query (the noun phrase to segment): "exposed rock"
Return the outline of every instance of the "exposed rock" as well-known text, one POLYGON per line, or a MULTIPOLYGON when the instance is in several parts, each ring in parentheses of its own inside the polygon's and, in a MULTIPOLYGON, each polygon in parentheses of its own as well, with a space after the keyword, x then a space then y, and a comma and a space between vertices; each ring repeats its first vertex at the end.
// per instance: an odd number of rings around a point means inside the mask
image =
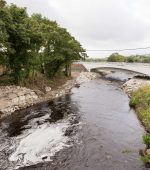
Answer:
POLYGON ((10 93, 8 96, 9 99, 13 99, 17 97, 18 96, 14 93, 10 93))
POLYGON ((24 102, 25 100, 25 96, 19 96, 19 100, 20 102, 24 102))
POLYGON ((135 78, 131 79, 125 83, 124 83, 122 87, 125 92, 130 95, 131 92, 136 90, 141 87, 146 85, 150 85, 150 80, 144 79, 135 78))
POLYGON ((0 90, 0 112, 7 114, 9 114, 15 111, 28 106, 34 103, 32 102, 35 101, 39 98, 38 97, 34 91, 30 89, 28 89, 24 87, 14 86, 7 86, 5 87, 1 87, 0 90))
MULTIPOLYGON (((23 89, 22 91, 18 91, 17 96, 22 96, 26 93, 25 92, 23 89)), ((18 88, 18 90, 19 90, 19 89, 18 88)))
POLYGON ((147 149, 146 152, 147 155, 150 156, 150 149, 147 149))
MULTIPOLYGON (((8 100, 4 98, 0 100, 0 108, 3 109, 4 109, 10 106, 11 105, 11 101, 8 100)), ((2 112, 1 109, 0 112, 2 112)))
POLYGON ((81 85, 77 83, 76 82, 75 87, 79 88, 80 86, 81 85))
POLYGON ((46 92, 50 92, 51 91, 51 87, 46 86, 45 89, 46 92))
POLYGON ((25 95, 26 100, 28 100, 32 99, 32 96, 30 94, 26 94, 28 95, 25 95))
POLYGON ((44 96, 45 95, 44 92, 41 91, 37 89, 35 89, 34 92, 35 92, 37 96, 44 96))
POLYGON ((79 87, 80 85, 80 84, 100 77, 100 75, 96 73, 88 72, 82 72, 77 79, 69 80, 62 86, 58 89, 57 90, 53 90, 49 87, 45 87, 46 94, 45 92, 45 94, 39 90, 32 90, 24 87, 16 86, 1 86, 0 89, 0 116, 3 117, 8 115, 20 109, 22 109, 34 105, 32 104, 36 104, 62 96, 69 92, 71 88, 75 86, 76 83, 79 87))
POLYGON ((56 94, 56 97, 60 96, 58 95, 60 94, 56 94))
POLYGON ((97 73, 91 72, 81 72, 79 76, 76 80, 76 83, 79 84, 90 81, 91 80, 93 80, 100 77, 101 76, 97 73))
POLYGON ((13 98, 12 101, 13 104, 18 105, 19 101, 19 98, 17 97, 15 98, 13 98))
POLYGON ((112 73, 112 71, 108 70, 98 70, 98 73, 103 76, 105 76, 112 73))
POLYGON ((47 158, 49 157, 45 155, 45 156, 40 157, 42 158, 42 160, 48 159, 47 158))

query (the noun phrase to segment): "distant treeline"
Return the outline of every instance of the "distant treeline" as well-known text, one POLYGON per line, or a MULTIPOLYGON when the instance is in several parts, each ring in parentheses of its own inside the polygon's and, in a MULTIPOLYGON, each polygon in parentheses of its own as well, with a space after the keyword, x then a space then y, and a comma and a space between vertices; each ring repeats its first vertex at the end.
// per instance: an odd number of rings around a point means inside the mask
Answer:
POLYGON ((132 62, 143 63, 150 63, 150 55, 148 56, 137 55, 135 56, 130 56, 126 58, 126 61, 132 63, 132 62))
POLYGON ((0 63, 5 69, 7 74, 13 76, 17 83, 23 83, 29 79, 35 78, 38 74, 42 74, 45 77, 50 78, 55 76, 56 74, 64 72, 67 77, 70 73, 70 66, 73 61, 86 57, 85 51, 82 47, 80 43, 65 29, 61 27, 55 22, 43 17, 39 14, 34 14, 30 17, 27 13, 26 8, 20 8, 13 4, 7 5, 4 0, 0 0, 0 63))
POLYGON ((112 54, 107 58, 87 58, 86 61, 91 62, 120 62, 135 63, 150 63, 150 55, 134 55, 126 57, 118 53, 114 53, 112 54))

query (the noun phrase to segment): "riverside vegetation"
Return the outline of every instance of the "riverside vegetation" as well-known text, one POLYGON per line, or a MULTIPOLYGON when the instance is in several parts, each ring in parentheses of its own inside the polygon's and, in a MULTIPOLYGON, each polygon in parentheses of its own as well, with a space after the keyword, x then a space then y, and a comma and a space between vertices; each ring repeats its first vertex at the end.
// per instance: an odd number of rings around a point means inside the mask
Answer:
MULTIPOLYGON (((150 86, 144 86, 135 91, 131 94, 130 106, 134 107, 136 110, 139 118, 145 127, 148 132, 150 132, 150 86)), ((146 146, 147 147, 143 150, 140 150, 141 159, 145 165, 145 166, 149 168, 150 166, 150 135, 148 134, 144 136, 143 137, 143 142, 146 146)))
MULTIPOLYGON (((135 109, 140 120, 144 126, 148 133, 150 133, 150 85, 141 85, 145 83, 142 81, 136 85, 137 84, 135 80, 133 78, 123 85, 125 85, 129 90, 124 90, 129 94, 131 98, 130 101, 129 105, 135 109), (130 85, 133 86, 133 89, 137 89, 135 90, 130 91, 130 85), (134 82, 133 85, 132 84, 132 80, 134 82), (131 83, 128 82, 130 82, 131 80, 131 83)), ((146 146, 146 148, 139 151, 140 157, 141 155, 141 160, 146 167, 149 168, 150 168, 150 135, 148 134, 147 134, 143 136, 143 142, 146 146)), ((139 81, 138 78, 137 81, 139 81)))
POLYGON ((139 150, 141 151, 139 152, 141 156, 141 159, 144 164, 147 168, 150 168, 150 135, 148 134, 147 134, 143 136, 143 142, 146 146, 147 147, 143 150, 139 150))
POLYGON ((30 17, 27 13, 26 8, 20 8, 13 4, 7 5, 4 0, 0 0, 0 65, 4 71, 0 78, 1 85, 13 84, 22 85, 20 86, 36 85, 38 81, 40 81, 39 86, 43 85, 43 82, 47 84, 56 77, 59 79, 62 75, 64 81, 64 77, 70 76, 70 69, 71 63, 82 58, 86 57, 86 54, 80 43, 65 29, 60 27, 56 22, 43 17, 39 14, 34 14, 30 17))
POLYGON ((141 120, 147 131, 150 132, 150 86, 148 85, 149 86, 144 86, 133 92, 132 93, 131 95, 130 106, 134 107, 137 112, 138 115, 140 120, 141 120))

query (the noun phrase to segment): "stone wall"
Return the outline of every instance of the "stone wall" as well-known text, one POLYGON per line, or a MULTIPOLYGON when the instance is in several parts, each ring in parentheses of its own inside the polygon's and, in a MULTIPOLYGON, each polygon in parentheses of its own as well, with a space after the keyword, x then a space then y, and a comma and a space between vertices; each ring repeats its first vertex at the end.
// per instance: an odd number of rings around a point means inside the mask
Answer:
POLYGON ((50 100, 52 100, 55 98, 60 97, 64 95, 69 92, 71 88, 78 84, 78 85, 84 82, 86 82, 95 79, 99 77, 99 74, 95 73, 87 72, 82 72, 77 79, 68 80, 66 83, 57 89, 56 90, 52 90, 50 87, 46 87, 45 89, 45 93, 42 92, 38 90, 32 90, 24 87, 16 86, 10 86, 0 87, 0 109, 1 117, 7 116, 7 115, 12 113, 15 111, 29 107, 35 104, 36 104, 50 100))
POLYGON ((35 103, 36 100, 38 100, 38 96, 37 95, 33 90, 25 88, 26 87, 12 86, 8 86, 4 87, 1 87, 0 90, 0 111, 4 113, 11 113, 15 111, 15 110, 19 110, 21 108, 29 106, 35 103))

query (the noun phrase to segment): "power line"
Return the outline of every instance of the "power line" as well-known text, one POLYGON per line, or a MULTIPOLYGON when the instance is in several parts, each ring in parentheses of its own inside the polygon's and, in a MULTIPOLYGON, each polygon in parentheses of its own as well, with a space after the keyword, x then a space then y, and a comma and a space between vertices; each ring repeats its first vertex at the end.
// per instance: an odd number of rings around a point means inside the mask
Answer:
POLYGON ((89 50, 85 50, 89 52, 95 52, 93 51, 98 52, 111 52, 124 51, 131 51, 135 50, 133 51, 140 50, 150 49, 150 47, 142 47, 138 48, 134 48, 120 49, 103 49, 89 50))

